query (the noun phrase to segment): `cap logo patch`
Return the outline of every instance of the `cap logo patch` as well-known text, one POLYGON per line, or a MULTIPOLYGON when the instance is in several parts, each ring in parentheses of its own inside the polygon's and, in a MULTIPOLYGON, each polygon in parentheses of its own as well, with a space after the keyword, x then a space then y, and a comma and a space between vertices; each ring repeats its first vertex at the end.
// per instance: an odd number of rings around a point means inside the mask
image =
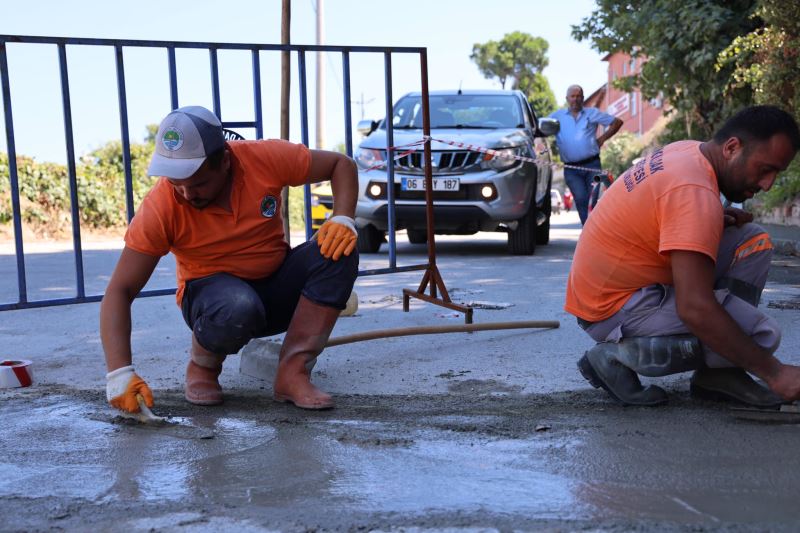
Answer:
POLYGON ((182 132, 178 129, 174 127, 171 127, 165 131, 162 138, 162 143, 165 148, 169 151, 175 151, 181 148, 183 144, 184 140, 184 136, 182 132))
POLYGON ((276 214, 277 206, 277 201, 275 197, 271 195, 267 195, 262 199, 260 208, 262 216, 266 218, 272 218, 276 214))

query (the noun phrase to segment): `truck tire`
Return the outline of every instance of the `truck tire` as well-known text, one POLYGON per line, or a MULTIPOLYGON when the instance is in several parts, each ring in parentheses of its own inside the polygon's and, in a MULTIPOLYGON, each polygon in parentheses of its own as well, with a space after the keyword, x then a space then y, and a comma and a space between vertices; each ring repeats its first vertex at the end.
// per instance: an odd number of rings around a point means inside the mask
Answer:
POLYGON ((508 250, 511 255, 530 255, 534 254, 537 240, 537 226, 536 222, 537 216, 537 207, 534 201, 531 201, 528 211, 518 222, 517 229, 508 231, 508 250))
POLYGON ((537 227, 536 234, 536 245, 545 245, 549 244, 550 232, 550 223, 552 211, 552 197, 548 194, 545 198, 541 211, 546 217, 545 221, 537 227))
POLYGON ((365 226, 357 229, 357 249, 359 253, 377 253, 379 250, 381 245, 384 241, 384 233, 371 224, 365 226))
POLYGON ((410 243, 415 244, 423 244, 427 243, 428 238, 427 233, 427 229, 421 230, 417 230, 407 229, 407 236, 410 243))

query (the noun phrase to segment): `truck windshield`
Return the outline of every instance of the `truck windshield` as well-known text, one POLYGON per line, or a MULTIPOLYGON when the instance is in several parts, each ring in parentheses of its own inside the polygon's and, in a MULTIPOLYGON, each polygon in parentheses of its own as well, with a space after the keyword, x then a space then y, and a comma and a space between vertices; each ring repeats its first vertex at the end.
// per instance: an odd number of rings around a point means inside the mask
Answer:
MULTIPOLYGON (((431 128, 465 128, 488 129, 524 127, 524 122, 519 104, 513 96, 509 95, 433 95, 429 97, 431 128)), ((423 125, 421 96, 406 96, 398 101, 393 110, 393 128, 398 129, 421 129, 423 125)), ((386 129, 384 124, 380 129, 386 129)))

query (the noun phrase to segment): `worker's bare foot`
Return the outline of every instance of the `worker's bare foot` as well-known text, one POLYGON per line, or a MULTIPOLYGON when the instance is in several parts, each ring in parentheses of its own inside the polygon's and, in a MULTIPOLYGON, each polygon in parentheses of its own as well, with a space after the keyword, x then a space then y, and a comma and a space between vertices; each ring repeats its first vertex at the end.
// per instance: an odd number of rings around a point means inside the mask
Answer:
POLYGON ((334 408, 334 401, 330 395, 322 391, 312 384, 303 362, 301 360, 299 370, 296 364, 287 364, 283 362, 279 365, 274 384, 274 400, 280 402, 290 402, 299 408, 315 410, 334 408))
POLYGON ((190 361, 187 367, 185 387, 185 397, 188 402, 198 405, 217 405, 223 402, 222 388, 219 384, 218 379, 222 369, 221 366, 215 369, 207 368, 190 361))

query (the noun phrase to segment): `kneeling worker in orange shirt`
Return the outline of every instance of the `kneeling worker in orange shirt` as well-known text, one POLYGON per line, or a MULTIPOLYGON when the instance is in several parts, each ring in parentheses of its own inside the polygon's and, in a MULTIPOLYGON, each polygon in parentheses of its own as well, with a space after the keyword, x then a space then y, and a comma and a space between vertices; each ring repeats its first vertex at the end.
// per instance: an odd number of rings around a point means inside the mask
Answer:
POLYGON ((185 398, 193 404, 210 405, 222 403, 222 391, 218 380, 226 355, 238 352, 250 339, 286 332, 274 384, 274 399, 309 409, 332 408, 333 399, 310 382, 310 369, 324 346, 350 294, 357 274, 356 230, 353 219, 357 195, 357 172, 353 160, 339 153, 309 149, 304 146, 283 141, 225 141, 220 120, 205 108, 190 105, 171 112, 160 125, 148 174, 161 177, 139 207, 125 235, 125 246, 108 286, 101 306, 100 327, 107 365, 107 397, 111 405, 126 412, 139 412, 138 395, 152 408, 153 398, 149 386, 133 371, 131 347, 131 302, 148 281, 161 256, 172 252, 176 258, 178 283, 177 302, 192 333, 191 356, 186 371, 185 398), (335 201, 333 215, 321 228, 316 238, 290 249, 284 237, 279 201, 282 188, 330 179, 335 201))
POLYGON ((684 141, 673 143, 649 155, 617 179, 589 217, 578 242, 568 281, 565 309, 576 316, 581 327, 598 343, 577 363, 582 374, 594 387, 601 387, 622 404, 655 405, 667 401, 666 391, 655 385, 643 387, 638 376, 661 376, 692 370, 691 391, 695 394, 733 400, 758 407, 774 407, 785 401, 800 400, 800 367, 784 364, 774 357, 781 338, 777 322, 757 308, 774 250, 768 234, 754 223, 750 214, 738 209, 723 209, 720 193, 733 202, 742 202, 771 187, 779 173, 787 168, 800 148, 800 135, 795 118, 773 106, 757 106, 743 109, 724 124, 709 142, 684 141), (771 391, 750 378, 749 372, 762 378, 771 391))

